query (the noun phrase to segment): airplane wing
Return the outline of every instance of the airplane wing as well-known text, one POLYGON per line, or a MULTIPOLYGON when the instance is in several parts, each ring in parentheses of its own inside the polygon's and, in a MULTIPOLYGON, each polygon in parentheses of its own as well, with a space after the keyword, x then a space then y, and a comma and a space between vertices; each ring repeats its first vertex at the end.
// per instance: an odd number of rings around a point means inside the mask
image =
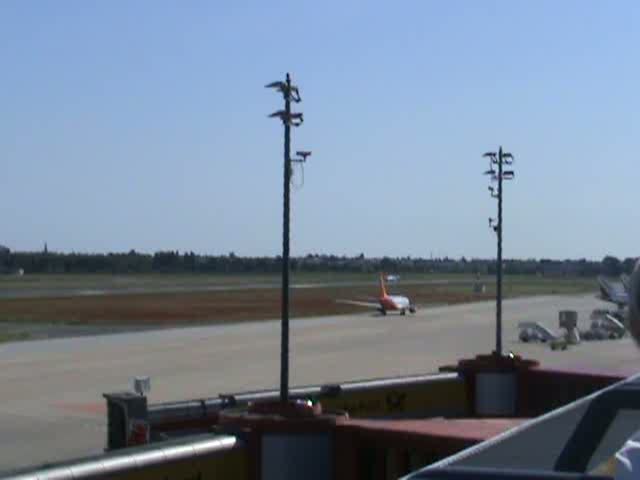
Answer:
POLYGON ((630 276, 624 273, 622 275, 621 273, 620 279, 625 291, 628 293, 630 289, 630 276))
POLYGON ((624 284, 614 282, 603 276, 598 276, 598 281, 600 289, 600 299, 613 303, 626 305, 628 302, 628 295, 623 285, 624 284))
POLYGON ((335 301, 337 302, 335 303, 347 304, 366 307, 377 309, 380 308, 380 304, 377 302, 371 302, 354 300, 340 299, 335 301))

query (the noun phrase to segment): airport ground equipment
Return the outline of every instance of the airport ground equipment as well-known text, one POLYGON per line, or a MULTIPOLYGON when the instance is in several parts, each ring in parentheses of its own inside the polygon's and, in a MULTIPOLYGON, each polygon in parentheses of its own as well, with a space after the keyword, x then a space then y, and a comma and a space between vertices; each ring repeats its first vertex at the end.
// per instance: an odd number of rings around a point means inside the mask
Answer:
POLYGON ((565 330, 564 337, 567 343, 571 345, 576 345, 580 343, 580 333, 578 327, 578 315, 576 311, 569 310, 559 311, 559 328, 565 330))
POLYGON ((530 342, 535 343, 547 343, 552 350, 566 350, 569 344, 571 344, 567 333, 558 335, 545 326, 538 322, 521 322, 517 325, 520 330, 518 338, 521 342, 526 343, 530 342))
POLYGON ((615 335, 615 338, 622 338, 626 333, 626 329, 622 322, 612 314, 607 314, 602 321, 604 328, 611 332, 615 335))
POLYGON ((623 322, 612 313, 606 310, 597 309, 593 311, 591 315, 591 321, 589 329, 582 332, 582 337, 586 340, 610 340, 622 338, 626 335, 627 330, 623 322))
POLYGON ((517 325, 520 330, 519 336, 519 340, 526 343, 529 342, 541 342, 543 343, 550 342, 559 338, 558 335, 545 326, 538 322, 521 322, 517 325))

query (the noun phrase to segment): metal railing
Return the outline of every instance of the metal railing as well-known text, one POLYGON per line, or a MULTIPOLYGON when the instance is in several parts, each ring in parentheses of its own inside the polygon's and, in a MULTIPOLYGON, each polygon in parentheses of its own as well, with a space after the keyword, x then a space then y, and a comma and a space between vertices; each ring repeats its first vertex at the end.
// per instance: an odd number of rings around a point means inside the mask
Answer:
POLYGON ((0 476, 0 480, 40 480, 52 478, 59 480, 80 480, 94 478, 108 478, 115 479, 129 475, 134 471, 141 473, 148 469, 172 463, 174 468, 192 468, 196 460, 217 455, 221 455, 243 447, 242 442, 234 436, 224 435, 200 435, 196 437, 189 437, 179 440, 147 446, 131 448, 75 461, 66 462, 54 465, 26 470, 4 476, 0 476))
MULTIPOLYGON (((215 419, 219 411, 227 407, 242 405, 257 401, 277 400, 280 391, 274 389, 261 391, 227 394, 222 394, 217 397, 177 402, 148 405, 148 417, 152 426, 170 422, 184 421, 200 419, 215 419)), ((442 374, 418 375, 411 376, 338 383, 290 388, 290 395, 294 398, 307 397, 319 399, 327 399, 348 396, 355 393, 387 388, 395 388, 437 384, 442 382, 463 381, 457 373, 446 373, 442 374)))

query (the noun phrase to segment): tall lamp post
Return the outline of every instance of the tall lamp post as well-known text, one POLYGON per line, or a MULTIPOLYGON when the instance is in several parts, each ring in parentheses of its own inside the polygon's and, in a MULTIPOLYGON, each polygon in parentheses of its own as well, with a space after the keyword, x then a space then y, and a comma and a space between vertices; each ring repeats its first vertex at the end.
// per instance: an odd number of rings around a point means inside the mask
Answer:
POLYGON ((513 180, 515 173, 512 169, 506 171, 503 167, 512 165, 513 161, 513 155, 503 151, 501 146, 497 152, 487 152, 482 156, 489 159, 489 169, 483 173, 489 176, 491 184, 488 188, 492 197, 497 199, 498 207, 498 212, 497 219, 493 218, 489 218, 489 227, 493 229, 497 236, 496 291, 496 354, 502 357, 502 245, 503 219, 503 181, 513 180))
POLYGON ((279 118, 284 126, 284 155, 283 222, 282 278, 281 297, 281 341, 280 400, 283 404, 289 402, 289 283, 290 217, 290 192, 292 168, 292 162, 304 163, 311 152, 307 151, 297 151, 298 158, 292 159, 290 153, 291 145, 291 127, 299 127, 303 122, 303 113, 291 113, 291 103, 301 103, 301 97, 297 86, 292 85, 289 72, 284 81, 276 81, 265 86, 277 90, 282 94, 284 101, 284 110, 279 110, 268 116, 272 118, 279 118))

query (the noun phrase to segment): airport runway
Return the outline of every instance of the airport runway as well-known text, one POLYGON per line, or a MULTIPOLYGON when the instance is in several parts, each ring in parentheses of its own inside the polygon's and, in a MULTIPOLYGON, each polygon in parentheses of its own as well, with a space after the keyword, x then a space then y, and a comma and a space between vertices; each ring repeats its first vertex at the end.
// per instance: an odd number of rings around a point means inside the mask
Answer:
MULTIPOLYGON (((126 389, 131 376, 150 375, 152 384, 150 403, 216 395, 222 393, 278 386, 279 356, 279 321, 267 321, 258 323, 204 327, 37 341, 0 345, 0 471, 100 452, 105 444, 105 417, 102 393, 126 389)), ((414 316, 362 314, 298 320, 292 323, 291 382, 297 385, 432 372, 441 365, 454 362, 460 358, 491 351, 494 343, 494 303, 487 302, 421 310, 414 316)), ((578 368, 594 368, 630 372, 640 369, 640 355, 630 339, 615 341, 586 343, 565 352, 553 352, 543 346, 517 343, 517 324, 521 321, 539 321, 556 328, 559 309, 575 309, 585 324, 592 309, 604 305, 593 296, 575 297, 535 297, 509 300, 504 303, 504 348, 542 361, 545 365, 578 368)))
MULTIPOLYGON (((90 288, 73 286, 42 286, 37 284, 15 287, 1 288, 0 293, 0 299, 73 297, 142 294, 211 292, 222 292, 273 289, 281 289, 281 282, 268 282, 233 284, 195 284, 187 283, 183 285, 144 285, 128 284, 116 286, 95 286, 90 288)), ((302 289, 363 286, 378 286, 378 281, 362 281, 352 280, 350 281, 295 282, 290 285, 291 290, 302 289)), ((470 285, 475 281, 471 279, 436 279, 426 280, 404 280, 403 285, 470 285)))

